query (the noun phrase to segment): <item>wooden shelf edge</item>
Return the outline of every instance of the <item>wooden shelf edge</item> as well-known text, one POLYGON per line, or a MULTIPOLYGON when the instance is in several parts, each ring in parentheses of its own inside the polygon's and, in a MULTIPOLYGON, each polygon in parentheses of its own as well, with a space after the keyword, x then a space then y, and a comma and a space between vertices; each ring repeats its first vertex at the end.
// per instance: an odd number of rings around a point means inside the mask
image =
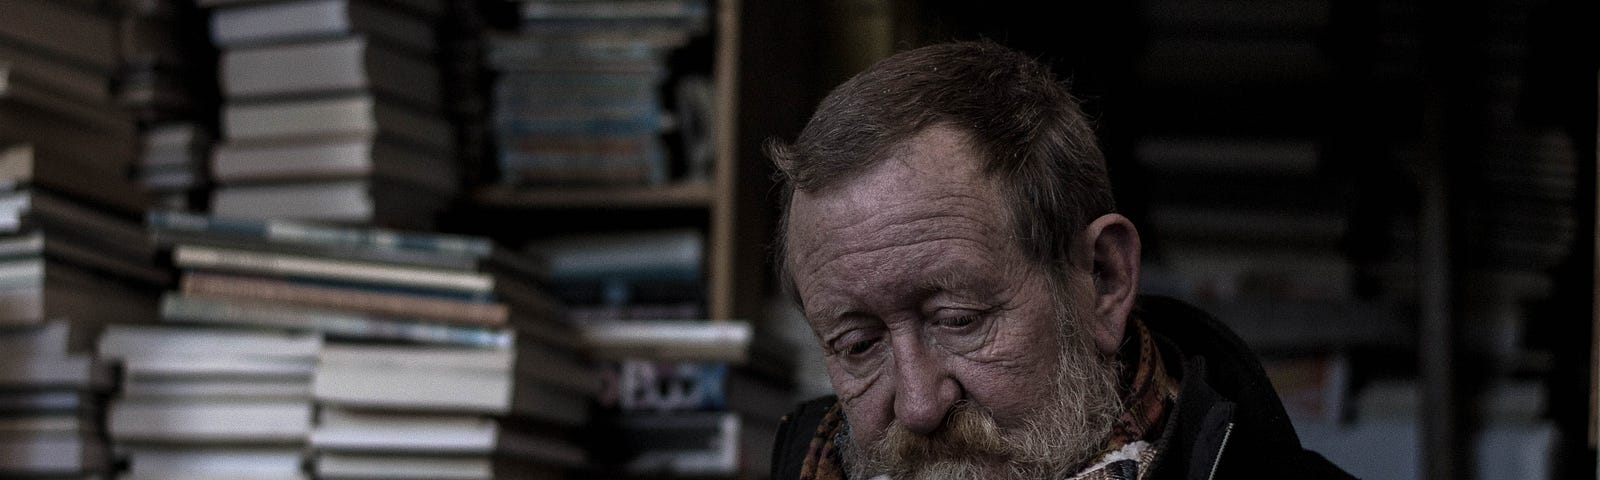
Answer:
POLYGON ((600 209, 633 208, 639 209, 662 208, 706 208, 711 205, 714 191, 709 182, 687 182, 657 186, 621 187, 578 187, 516 188, 501 186, 484 187, 474 192, 473 197, 478 206, 511 209, 548 209, 567 208, 600 209))

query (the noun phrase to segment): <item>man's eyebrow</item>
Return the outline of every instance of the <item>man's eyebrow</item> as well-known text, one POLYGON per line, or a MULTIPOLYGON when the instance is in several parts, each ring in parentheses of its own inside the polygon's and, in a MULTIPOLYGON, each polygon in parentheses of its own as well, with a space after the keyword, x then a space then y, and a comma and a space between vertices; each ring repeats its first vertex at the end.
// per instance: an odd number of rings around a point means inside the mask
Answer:
POLYGON ((853 309, 846 305, 837 303, 831 303, 819 311, 805 313, 807 319, 817 324, 830 325, 837 323, 838 319, 851 312, 853 309))
POLYGON ((950 271, 927 276, 916 284, 917 292, 925 294, 944 291, 957 291, 969 288, 974 281, 969 276, 950 271))

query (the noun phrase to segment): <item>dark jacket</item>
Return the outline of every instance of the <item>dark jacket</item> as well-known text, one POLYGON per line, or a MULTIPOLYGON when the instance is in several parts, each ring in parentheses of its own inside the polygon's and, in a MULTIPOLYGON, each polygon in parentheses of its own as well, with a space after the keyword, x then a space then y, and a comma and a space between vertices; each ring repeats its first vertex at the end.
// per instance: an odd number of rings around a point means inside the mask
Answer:
MULTIPOLYGON (((1181 371, 1181 393, 1175 409, 1171 411, 1158 444, 1158 454, 1146 479, 1278 478, 1310 479, 1351 477, 1318 454, 1303 449, 1279 399, 1253 352, 1229 329, 1203 311, 1168 297, 1141 296, 1136 312, 1157 339, 1171 371, 1181 371)), ((818 424, 836 399, 830 396, 806 402, 784 418, 774 448, 772 470, 773 479, 795 479, 818 424)))

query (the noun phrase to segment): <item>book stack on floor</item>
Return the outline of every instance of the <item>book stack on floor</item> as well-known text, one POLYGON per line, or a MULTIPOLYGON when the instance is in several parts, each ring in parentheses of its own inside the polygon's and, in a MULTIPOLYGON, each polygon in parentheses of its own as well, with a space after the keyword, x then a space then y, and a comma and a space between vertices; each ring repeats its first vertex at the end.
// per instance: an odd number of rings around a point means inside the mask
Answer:
MULTIPOLYGON (((499 179, 507 185, 644 185, 666 183, 675 173, 669 162, 665 138, 678 127, 666 108, 673 75, 667 56, 708 30, 709 16, 705 0, 596 1, 586 2, 527 0, 514 2, 521 20, 516 31, 490 37, 485 60, 497 76, 492 96, 492 126, 498 159, 499 179)), ((699 128, 702 122, 695 120, 682 126, 699 128)))
POLYGON ((7 322, 0 328, 0 478, 89 478, 103 476, 110 472, 111 458, 101 421, 101 403, 113 386, 113 372, 109 365, 86 353, 68 353, 68 326, 66 320, 54 319, 49 321, 23 324, 7 322))
POLYGON ((569 436, 588 419, 587 407, 598 390, 598 374, 584 374, 590 365, 578 352, 576 334, 557 321, 557 303, 538 287, 544 267, 536 258, 505 251, 482 238, 283 220, 231 219, 161 211, 147 217, 159 245, 172 247, 172 262, 183 270, 181 288, 162 299, 163 322, 194 330, 223 327, 260 332, 311 332, 325 339, 313 357, 302 401, 317 412, 300 441, 311 453, 312 474, 321 478, 508 478, 554 476, 585 467, 586 455, 569 436))
POLYGON ((69 325, 69 346, 72 352, 88 352, 104 323, 154 320, 158 293, 171 282, 171 273, 156 265, 156 251, 137 222, 111 208, 57 192, 40 183, 38 173, 49 169, 29 145, 0 148, 0 163, 6 171, 0 174, 0 324, 34 323, 47 319, 65 319, 69 325))
POLYGON ((235 218, 281 218, 427 229, 459 188, 455 160, 455 132, 445 116, 434 16, 444 11, 440 1, 296 0, 280 2, 229 2, 211 9, 211 38, 221 51, 218 67, 223 106, 221 116, 222 140, 211 157, 211 174, 218 187, 211 200, 212 213, 235 218))
MULTIPOLYGON (((168 165, 156 169, 142 162, 145 155, 137 146, 154 134, 155 126, 173 122, 193 122, 205 102, 187 82, 208 76, 209 64, 195 61, 205 44, 190 37, 196 11, 188 2, 169 0, 98 2, 60 2, 24 0, 7 4, 7 13, 0 21, 0 68, 6 70, 5 97, 32 108, 7 105, 0 115, 0 138, 36 142, 41 155, 84 178, 72 179, 73 186, 90 192, 107 179, 121 179, 135 170, 151 191, 176 201, 184 201, 185 195, 163 195, 181 189, 176 172, 189 166, 168 165), (44 131, 59 131, 57 136, 40 135, 44 131), (61 129, 63 122, 77 129, 61 129)), ((144 207, 142 200, 126 206, 136 210, 144 207)), ((118 186, 113 193, 132 198, 118 186)))
POLYGON ((598 466, 606 476, 730 477, 762 469, 753 466, 765 461, 778 420, 789 405, 789 370, 770 362, 750 362, 764 350, 756 348, 751 325, 741 321, 704 319, 703 240, 694 228, 621 232, 575 234, 538 240, 527 247, 549 261, 551 289, 566 304, 567 318, 578 329, 588 353, 599 360, 606 382, 599 404, 604 414, 597 417, 590 438, 598 466), (758 368, 751 363, 771 364, 772 370, 758 368))
POLYGON ((323 339, 316 333, 207 326, 116 324, 107 327, 98 344, 98 358, 122 365, 121 387, 108 408, 107 427, 118 454, 128 467, 122 478, 142 479, 267 478, 304 478, 302 451, 310 433, 312 416, 311 379, 323 339))

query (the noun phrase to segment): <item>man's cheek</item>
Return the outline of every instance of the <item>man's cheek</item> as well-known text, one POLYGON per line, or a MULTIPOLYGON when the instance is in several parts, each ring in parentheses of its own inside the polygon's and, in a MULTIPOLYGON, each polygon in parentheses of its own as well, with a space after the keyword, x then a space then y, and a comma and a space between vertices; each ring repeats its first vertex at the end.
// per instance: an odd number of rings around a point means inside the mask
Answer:
POLYGON ((878 383, 881 373, 875 369, 859 375, 855 372, 847 371, 846 367, 833 359, 829 359, 826 364, 831 383, 838 398, 847 404, 855 403, 868 396, 868 392, 878 383))

